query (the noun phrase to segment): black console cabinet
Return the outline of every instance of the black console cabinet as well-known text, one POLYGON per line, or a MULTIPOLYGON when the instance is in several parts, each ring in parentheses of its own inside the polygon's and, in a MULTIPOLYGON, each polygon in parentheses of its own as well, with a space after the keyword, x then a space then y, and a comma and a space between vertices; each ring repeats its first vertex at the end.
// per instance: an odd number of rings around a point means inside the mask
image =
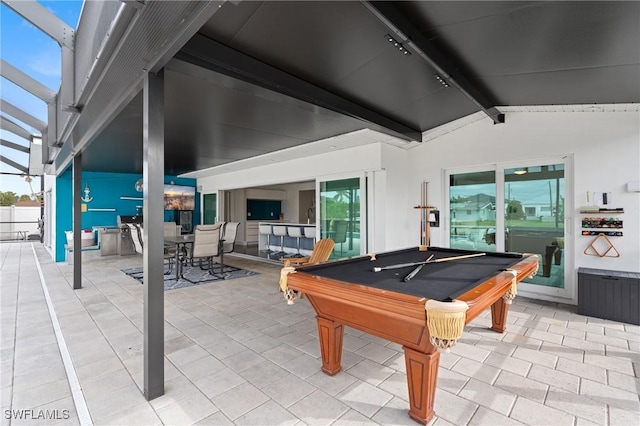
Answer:
POLYGON ((633 324, 640 325, 640 273, 604 270, 584 268, 578 268, 578 314, 585 315, 633 324))

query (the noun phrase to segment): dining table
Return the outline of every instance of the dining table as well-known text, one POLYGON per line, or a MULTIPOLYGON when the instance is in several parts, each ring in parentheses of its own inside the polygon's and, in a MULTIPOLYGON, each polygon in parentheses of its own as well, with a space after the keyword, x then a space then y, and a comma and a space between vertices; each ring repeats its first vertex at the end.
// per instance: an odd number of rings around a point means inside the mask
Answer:
POLYGON ((181 277, 182 271, 182 261, 180 258, 180 253, 184 250, 186 253, 186 246, 189 244, 193 245, 195 237, 194 234, 184 234, 186 235, 174 236, 165 236, 164 239, 165 244, 175 246, 175 260, 176 282, 181 277))

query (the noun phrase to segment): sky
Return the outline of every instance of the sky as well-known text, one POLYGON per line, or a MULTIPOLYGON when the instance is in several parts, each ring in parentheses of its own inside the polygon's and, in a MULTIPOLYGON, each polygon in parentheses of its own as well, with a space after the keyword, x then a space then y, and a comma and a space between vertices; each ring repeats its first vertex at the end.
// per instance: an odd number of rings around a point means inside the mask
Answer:
MULTIPOLYGON (((55 92, 58 92, 61 79, 61 55, 59 45, 47 35, 2 3, 0 7, 0 57, 26 74, 40 82, 55 92)), ((0 78, 0 97, 44 122, 47 122, 47 108, 44 102, 4 78, 0 78)), ((72 28, 76 29, 83 1, 79 0, 49 0, 39 2, 72 28)), ((12 191, 19 195, 31 193, 31 189, 25 179, 19 176, 0 174, 0 191, 12 191)), ((0 147, 0 155, 22 164, 27 164, 28 155, 11 149, 0 147)), ((28 147, 28 141, 4 130, 0 130, 0 138, 28 147)), ((20 171, 4 163, 0 163, 0 173, 20 173, 20 171)), ((31 184, 35 192, 40 191, 40 178, 34 178, 31 184)), ((23 123, 17 122, 29 131, 35 133, 36 131, 23 123)))

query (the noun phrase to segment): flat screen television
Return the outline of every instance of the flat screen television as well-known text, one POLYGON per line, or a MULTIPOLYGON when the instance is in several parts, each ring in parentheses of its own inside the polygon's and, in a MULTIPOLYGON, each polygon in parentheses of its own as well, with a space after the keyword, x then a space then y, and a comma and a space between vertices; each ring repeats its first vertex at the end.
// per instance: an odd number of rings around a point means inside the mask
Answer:
POLYGON ((195 210, 195 187, 169 184, 164 184, 164 200, 165 210, 195 210))

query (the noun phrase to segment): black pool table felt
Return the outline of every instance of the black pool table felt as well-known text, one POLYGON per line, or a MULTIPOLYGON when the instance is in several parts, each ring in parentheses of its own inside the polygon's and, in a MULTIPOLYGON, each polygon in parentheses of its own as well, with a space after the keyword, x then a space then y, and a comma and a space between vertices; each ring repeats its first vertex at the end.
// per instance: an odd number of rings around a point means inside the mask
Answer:
POLYGON ((374 272, 374 267, 383 267, 399 264, 425 261, 433 254, 433 260, 449 257, 480 253, 480 252, 441 248, 430 248, 426 251, 419 251, 417 247, 413 248, 376 254, 376 260, 372 261, 366 256, 301 268, 300 272, 336 280, 347 284, 360 284, 390 291, 442 301, 450 301, 524 259, 522 254, 514 253, 497 253, 487 252, 482 256, 438 263, 426 264, 415 277, 408 282, 404 282, 403 278, 416 268, 414 266, 374 272))

